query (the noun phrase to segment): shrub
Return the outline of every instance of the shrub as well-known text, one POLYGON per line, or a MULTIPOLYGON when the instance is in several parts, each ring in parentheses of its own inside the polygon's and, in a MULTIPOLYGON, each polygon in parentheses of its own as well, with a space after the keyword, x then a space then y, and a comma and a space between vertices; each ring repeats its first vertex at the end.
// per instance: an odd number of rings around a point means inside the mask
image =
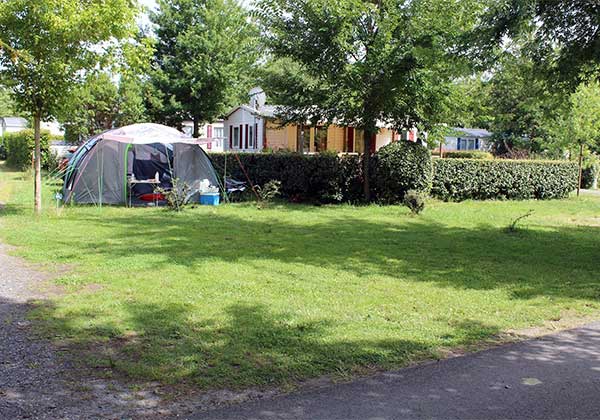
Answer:
MULTIPOLYGON (((6 161, 9 166, 19 169, 25 169, 31 166, 32 159, 35 143, 34 134, 34 130, 30 129, 26 129, 19 132, 5 134, 4 138, 4 142, 6 149, 6 161)), ((50 132, 42 130, 40 140, 41 144, 42 160, 41 164, 43 169, 48 169, 53 167, 53 161, 54 157, 50 150, 49 144, 50 132)))
POLYGON ((582 188, 589 189, 595 188, 598 181, 598 178, 600 174, 600 164, 596 163, 587 167, 583 169, 582 176, 582 188))
POLYGON ((6 152, 6 148, 4 143, 4 139, 0 139, 0 160, 6 160, 7 157, 6 152))
POLYGON ((375 164, 375 183, 374 187, 378 200, 385 203, 396 203, 401 201, 409 190, 414 190, 418 192, 430 192, 432 176, 432 158, 428 149, 416 143, 402 141, 389 144, 380 149, 374 158, 375 164))
POLYGON ((489 152, 474 150, 470 151, 450 151, 444 153, 444 158, 462 158, 477 159, 481 159, 488 160, 493 159, 493 155, 489 152))
POLYGON ((425 197, 423 193, 414 190, 410 190, 405 193, 403 204, 409 208, 413 214, 420 214, 424 210, 425 204, 425 197))
POLYGON ((188 203, 189 195, 191 188, 187 183, 181 181, 177 178, 172 178, 172 187, 167 189, 160 187, 155 188, 155 193, 161 194, 164 196, 168 209, 170 210, 179 212, 183 210, 188 203))
POLYGON ((241 181, 247 182, 246 176, 237 159, 241 162, 248 176, 254 185, 264 185, 272 180, 281 181, 280 193, 283 198, 293 201, 302 201, 326 203, 333 203, 345 201, 354 202, 358 197, 362 197, 362 179, 360 169, 360 159, 356 156, 339 157, 334 154, 305 155, 297 153, 281 152, 263 154, 238 154, 237 158, 233 153, 217 153, 209 155, 219 176, 223 177, 226 166, 227 177, 241 181))
POLYGON ((578 173, 577 164, 570 162, 548 161, 481 160, 467 159, 439 159, 434 162, 434 173, 432 195, 444 200, 487 199, 543 199, 564 198, 577 187, 578 173))

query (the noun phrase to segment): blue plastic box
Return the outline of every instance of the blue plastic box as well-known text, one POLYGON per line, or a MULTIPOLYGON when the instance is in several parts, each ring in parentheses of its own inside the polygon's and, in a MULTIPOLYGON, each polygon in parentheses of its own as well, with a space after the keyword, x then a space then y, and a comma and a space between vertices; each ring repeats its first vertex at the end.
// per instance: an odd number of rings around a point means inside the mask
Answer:
POLYGON ((202 193, 200 196, 200 204, 203 205, 218 206, 220 202, 220 197, 219 193, 202 193))

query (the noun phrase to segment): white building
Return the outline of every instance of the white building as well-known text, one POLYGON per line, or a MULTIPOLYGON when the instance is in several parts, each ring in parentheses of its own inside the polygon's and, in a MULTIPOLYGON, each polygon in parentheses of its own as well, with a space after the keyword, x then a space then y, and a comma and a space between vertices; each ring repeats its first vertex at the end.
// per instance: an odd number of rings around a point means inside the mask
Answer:
POLYGON ((28 120, 24 118, 20 117, 0 117, 0 136, 4 136, 5 133, 12 133, 21 131, 28 128, 28 120))
MULTIPOLYGON (((204 149, 208 152, 223 152, 225 147, 225 140, 226 140, 224 124, 224 120, 218 120, 211 123, 200 125, 199 130, 199 141, 204 149)), ((192 137, 193 133, 193 121, 184 121, 183 124, 182 130, 187 136, 192 137)))
POLYGON ((489 151, 491 146, 490 138, 494 134, 484 129, 458 128, 452 128, 453 134, 445 137, 444 148, 445 151, 465 151, 474 150, 489 151))

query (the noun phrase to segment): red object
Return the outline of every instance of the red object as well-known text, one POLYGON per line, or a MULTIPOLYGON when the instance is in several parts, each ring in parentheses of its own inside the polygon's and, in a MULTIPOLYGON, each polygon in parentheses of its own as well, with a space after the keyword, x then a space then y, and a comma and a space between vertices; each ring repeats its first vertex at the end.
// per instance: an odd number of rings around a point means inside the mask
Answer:
POLYGON ((149 194, 144 194, 138 197, 141 201, 152 202, 157 201, 161 201, 165 199, 163 194, 157 193, 147 193, 149 194))
POLYGON ((249 125, 247 124, 245 124, 245 148, 248 149, 248 143, 249 129, 249 125))
POLYGON ((351 127, 347 127, 347 151, 351 153, 354 152, 354 145, 355 129, 351 127))
POLYGON ((208 142, 207 145, 207 149, 210 150, 212 149, 212 140, 208 142))
POLYGON ((230 126, 229 139, 229 148, 232 149, 233 147, 233 126, 230 126))
POLYGON ((207 136, 209 139, 212 138, 213 134, 213 129, 212 125, 208 125, 207 128, 207 136))
POLYGON ((376 134, 372 134, 370 143, 369 152, 371 153, 375 153, 376 149, 376 139, 377 135, 376 134))
POLYGON ((257 149, 258 149, 258 141, 259 143, 258 134, 258 125, 256 122, 254 125, 254 148, 257 149))

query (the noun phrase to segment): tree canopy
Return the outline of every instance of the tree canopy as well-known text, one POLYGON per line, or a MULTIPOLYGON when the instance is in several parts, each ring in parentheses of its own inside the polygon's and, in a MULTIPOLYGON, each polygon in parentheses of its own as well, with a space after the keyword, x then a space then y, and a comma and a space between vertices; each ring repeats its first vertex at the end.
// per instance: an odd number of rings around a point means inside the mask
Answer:
POLYGON ((5 0, 0 3, 0 77, 12 91, 19 109, 33 116, 36 141, 35 152, 35 205, 37 212, 41 210, 40 131, 40 121, 56 115, 63 100, 87 70, 95 67, 115 41, 129 36, 135 26, 135 16, 137 12, 137 0, 5 0))
POLYGON ((581 81, 590 78, 599 78, 600 60, 600 3, 596 0, 499 0, 491 3, 485 18, 475 32, 480 41, 479 45, 484 47, 483 51, 479 49, 475 52, 481 57, 495 58, 489 52, 489 46, 496 47, 503 44, 507 38, 518 38, 525 34, 530 34, 528 47, 538 66, 538 71, 543 71, 556 81, 561 81, 568 89, 575 89, 581 81))
POLYGON ((156 118, 171 124, 177 124, 187 119, 194 120, 194 136, 198 135, 198 123, 215 119, 233 105, 248 91, 254 65, 258 56, 255 43, 256 30, 249 19, 247 11, 234 0, 159 0, 159 9, 151 15, 151 20, 156 26, 157 39, 152 80, 155 87, 154 105, 156 118))
MULTIPOLYGON (((302 121, 315 120, 345 124, 364 130, 367 152, 371 136, 377 132, 378 123, 384 123, 400 128, 415 124, 432 125, 441 114, 440 108, 448 96, 450 79, 466 71, 465 61, 456 53, 464 34, 473 27, 477 14, 481 10, 479 1, 470 0, 451 2, 439 0, 416 0, 408 1, 386 0, 369 1, 359 0, 259 0, 256 7, 266 45, 275 58, 287 60, 295 64, 294 71, 280 78, 278 85, 285 88, 289 94, 282 113, 284 119, 302 121)), ((368 176, 365 175, 365 195, 369 195, 368 176)), ((368 171, 368 152, 363 170, 368 171)))

